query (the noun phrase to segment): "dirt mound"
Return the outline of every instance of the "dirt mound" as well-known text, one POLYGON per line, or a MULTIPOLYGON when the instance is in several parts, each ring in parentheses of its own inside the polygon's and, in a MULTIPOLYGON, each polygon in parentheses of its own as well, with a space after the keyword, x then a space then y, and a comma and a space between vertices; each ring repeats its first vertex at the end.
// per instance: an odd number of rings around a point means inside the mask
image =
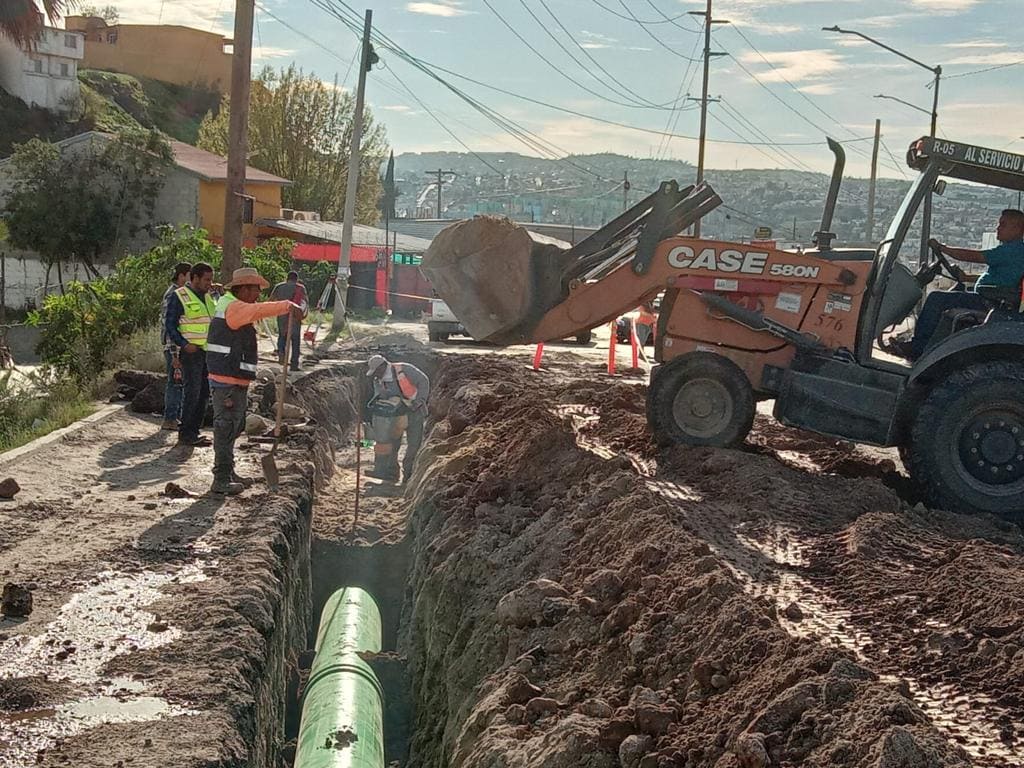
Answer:
MULTIPOLYGON (((899 765, 968 766, 969 759, 930 724, 926 715, 894 685, 882 683, 849 652, 808 637, 795 637, 781 627, 773 601, 751 595, 718 544, 735 533, 715 534, 704 522, 708 515, 748 522, 765 508, 765 498, 781 492, 817 527, 842 524, 797 489, 796 472, 771 458, 732 451, 677 449, 666 457, 683 490, 672 501, 652 489, 623 456, 605 460, 578 445, 573 420, 558 414, 558 405, 587 404, 613 432, 628 422, 641 431, 643 391, 514 386, 520 375, 488 360, 445 363, 438 375, 432 412, 438 423, 427 444, 413 491, 414 557, 404 643, 414 661, 412 686, 419 705, 410 765, 638 766, 899 765)), ((866 480, 823 479, 851 519, 871 508, 900 509, 893 492, 866 480)))

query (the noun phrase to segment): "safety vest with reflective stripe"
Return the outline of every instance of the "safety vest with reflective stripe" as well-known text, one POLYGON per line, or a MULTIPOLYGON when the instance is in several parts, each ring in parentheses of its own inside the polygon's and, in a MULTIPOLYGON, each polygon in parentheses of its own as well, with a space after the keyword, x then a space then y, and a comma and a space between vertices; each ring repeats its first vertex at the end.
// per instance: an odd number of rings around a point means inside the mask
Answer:
POLYGON ((189 286, 184 286, 175 290, 175 294, 183 306, 183 312, 178 321, 178 330, 187 342, 195 345, 200 348, 206 348, 210 324, 215 311, 216 304, 209 292, 201 299, 193 292, 189 286))
POLYGON ((403 363, 389 363, 394 373, 394 378, 390 381, 380 381, 376 383, 379 388, 378 393, 385 397, 394 395, 393 391, 389 392, 389 385, 397 385, 398 392, 403 399, 410 400, 415 399, 418 394, 418 389, 416 386, 402 370, 403 363))
POLYGON ((225 318, 228 306, 238 299, 228 292, 217 302, 210 327, 206 349, 208 370, 210 374, 253 380, 256 378, 258 349, 256 329, 252 324, 248 324, 237 330, 232 330, 228 325, 225 318))

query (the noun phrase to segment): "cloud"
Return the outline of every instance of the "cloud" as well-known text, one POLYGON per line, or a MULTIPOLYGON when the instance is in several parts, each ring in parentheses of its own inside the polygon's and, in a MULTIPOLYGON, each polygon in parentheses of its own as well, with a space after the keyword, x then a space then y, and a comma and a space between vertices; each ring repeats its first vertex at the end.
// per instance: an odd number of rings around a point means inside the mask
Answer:
POLYGON ((585 30, 580 33, 582 40, 581 47, 587 49, 605 49, 613 47, 618 41, 606 35, 585 30))
POLYGON ((157 3, 152 0, 119 0, 115 4, 119 12, 120 22, 128 24, 178 24, 223 34, 230 34, 233 4, 223 3, 218 0, 178 0, 174 2, 157 3))
POLYGON ((979 3, 981 0, 911 0, 912 5, 919 8, 940 13, 949 14, 957 13, 969 10, 979 3))
POLYGON ((793 82, 824 77, 845 68, 844 59, 834 51, 817 49, 807 50, 764 52, 764 58, 772 64, 775 68, 764 68, 761 56, 753 52, 749 52, 741 56, 741 60, 748 65, 762 65, 762 71, 758 73, 761 80, 768 82, 782 82, 786 80, 793 82))
POLYGON ((410 107, 406 105, 397 104, 395 105, 387 105, 379 106, 378 109, 400 113, 405 114, 413 114, 414 110, 410 107))
MULTIPOLYGON (((895 14, 874 16, 857 19, 856 24, 862 27, 896 27, 901 25, 910 20, 919 18, 919 14, 909 13, 899 13, 895 14)), ((853 38, 843 38, 845 39, 853 40, 853 38)), ((866 44, 866 41, 860 41, 866 44)))
POLYGON ((252 50, 252 59, 255 61, 269 60, 294 57, 297 52, 293 49, 288 49, 272 46, 254 46, 252 50))
POLYGON ((980 49, 981 48, 1005 48, 1007 44, 1002 42, 979 40, 973 40, 975 41, 957 42, 944 44, 943 47, 948 48, 980 49))
POLYGON ((799 87, 798 90, 803 93, 810 95, 828 95, 836 92, 837 88, 833 83, 824 83, 815 83, 799 87))
POLYGON ((1016 63, 1024 59, 1024 52, 1018 51, 1003 51, 985 54, 971 54, 958 57, 951 59, 946 63, 956 65, 995 66, 999 65, 1016 63))
POLYGON ((440 0, 440 2, 411 2, 406 5, 406 10, 413 13, 444 17, 453 17, 465 15, 471 12, 461 8, 462 3, 457 0, 440 0))

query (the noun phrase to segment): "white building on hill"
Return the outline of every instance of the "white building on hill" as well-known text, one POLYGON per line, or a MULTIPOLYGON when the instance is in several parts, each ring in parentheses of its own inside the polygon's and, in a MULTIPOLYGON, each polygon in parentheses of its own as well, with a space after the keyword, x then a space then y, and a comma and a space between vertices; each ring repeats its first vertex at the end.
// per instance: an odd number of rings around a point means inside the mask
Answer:
POLYGON ((51 111, 65 111, 77 102, 79 97, 78 65, 84 54, 84 37, 82 33, 53 28, 45 27, 34 49, 25 49, 0 35, 0 88, 17 97, 30 106, 38 106, 51 111))

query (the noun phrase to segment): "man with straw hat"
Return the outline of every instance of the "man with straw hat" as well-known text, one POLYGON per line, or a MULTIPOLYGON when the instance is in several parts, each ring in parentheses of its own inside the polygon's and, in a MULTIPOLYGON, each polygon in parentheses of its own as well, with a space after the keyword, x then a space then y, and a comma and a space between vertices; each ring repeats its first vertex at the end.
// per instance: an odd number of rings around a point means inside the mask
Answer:
POLYGON ((244 430, 247 407, 248 386, 256 378, 258 346, 255 324, 263 319, 292 313, 297 320, 302 318, 303 308, 289 301, 281 301, 257 303, 261 292, 270 285, 254 268, 245 267, 235 270, 225 293, 217 303, 207 340, 207 359, 214 411, 214 481, 210 492, 221 495, 236 495, 253 482, 239 476, 234 470, 234 442, 244 430))

